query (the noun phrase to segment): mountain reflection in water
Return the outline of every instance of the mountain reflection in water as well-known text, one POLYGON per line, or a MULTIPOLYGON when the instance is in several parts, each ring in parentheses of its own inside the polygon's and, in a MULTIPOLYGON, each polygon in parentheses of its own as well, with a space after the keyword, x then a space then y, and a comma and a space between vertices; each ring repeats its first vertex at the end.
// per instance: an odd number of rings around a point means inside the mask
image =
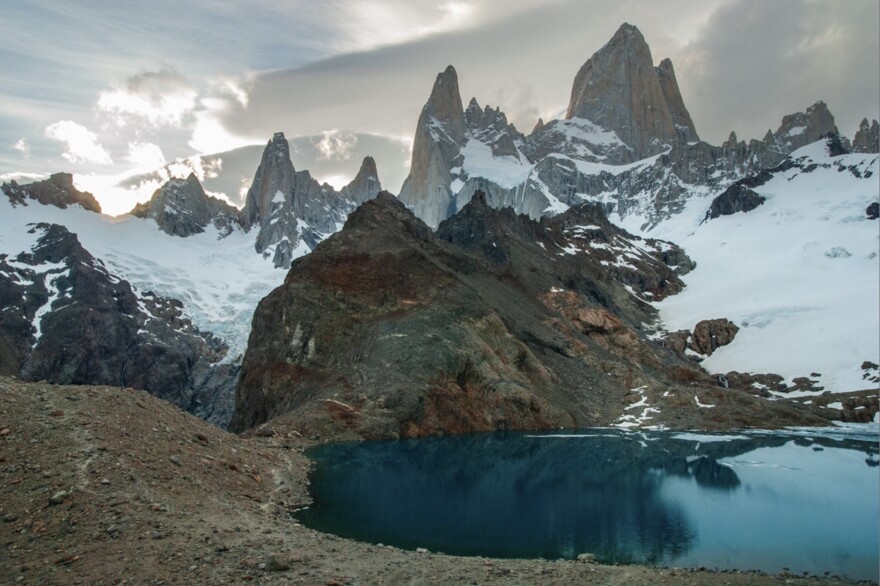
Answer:
MULTIPOLYGON (((877 445, 862 441, 768 435, 733 436, 716 442, 712 435, 689 438, 689 434, 626 433, 609 430, 590 430, 569 435, 530 435, 511 433, 323 446, 309 453, 318 465, 312 478, 315 506, 297 515, 309 526, 345 536, 409 548, 423 547, 444 553, 512 557, 572 558, 589 551, 605 562, 674 565, 726 565, 728 554, 726 528, 706 524, 714 514, 746 517, 735 510, 741 499, 770 499, 778 509, 791 505, 781 495, 794 494, 785 482, 802 482, 794 476, 777 473, 788 465, 751 457, 768 449, 798 450, 797 457, 825 458, 833 449, 854 451, 862 469, 875 471, 877 445), (784 480, 778 487, 742 480, 741 475, 769 474, 773 471, 784 480), (704 550, 709 552, 708 562, 699 561, 704 550)), ((777 562, 773 555, 759 550, 757 561, 744 567, 774 571, 774 563, 797 568, 797 562, 777 562)), ((852 570, 858 577, 873 577, 869 558, 866 571, 852 570)), ((874 502, 874 531, 867 541, 876 543, 876 506, 874 502)), ((743 539, 761 543, 763 538, 747 534, 743 539)), ((808 566, 803 568, 818 571, 837 568, 808 566)), ((731 526, 730 531, 753 529, 731 526)), ((743 564, 732 557, 729 564, 743 564)))

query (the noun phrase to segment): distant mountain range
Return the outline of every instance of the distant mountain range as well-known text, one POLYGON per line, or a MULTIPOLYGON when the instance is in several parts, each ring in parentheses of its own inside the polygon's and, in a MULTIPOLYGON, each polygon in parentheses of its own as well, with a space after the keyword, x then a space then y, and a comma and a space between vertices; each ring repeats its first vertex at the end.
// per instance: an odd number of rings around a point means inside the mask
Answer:
MULTIPOLYGON (((170 180, 122 219, 103 216, 93 195, 76 190, 70 175, 60 174, 29 184, 3 183, 0 214, 0 374, 61 383, 96 383, 143 388, 223 427, 232 421, 239 431, 281 415, 304 430, 377 437, 494 429, 620 424, 697 425, 811 423, 837 417, 867 421, 877 412, 877 403, 853 397, 841 410, 823 407, 822 390, 855 392, 878 384, 878 223, 880 126, 865 120, 852 140, 841 136, 824 102, 784 118, 776 131, 746 143, 733 135, 719 147, 700 141, 667 58, 657 66, 639 29, 626 24, 576 72, 566 118, 538 123, 527 136, 515 128, 499 109, 461 100, 455 68, 440 72, 416 126, 410 171, 398 198, 382 194, 376 162, 367 155, 352 182, 338 190, 292 165, 290 142, 279 132, 265 146, 241 209, 211 195, 195 174, 170 180), (670 403, 665 392, 687 399, 670 403)), ((240 187, 244 164, 224 163, 211 180, 240 187)), ((249 146, 230 161, 258 157, 249 146)))

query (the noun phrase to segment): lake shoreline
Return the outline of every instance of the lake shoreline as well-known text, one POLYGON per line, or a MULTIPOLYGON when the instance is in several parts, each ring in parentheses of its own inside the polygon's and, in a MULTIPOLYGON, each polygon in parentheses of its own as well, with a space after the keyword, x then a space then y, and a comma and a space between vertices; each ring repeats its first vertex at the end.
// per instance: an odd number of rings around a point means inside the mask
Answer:
POLYGON ((386 584, 657 584, 758 585, 783 584, 832 586, 873 583, 845 578, 626 566, 607 566, 585 562, 461 557, 380 547, 314 531, 291 521, 288 512, 311 502, 308 476, 312 463, 303 452, 318 442, 292 437, 239 437, 223 431, 141 391, 106 387, 49 385, 0 377, 0 526, 3 530, 0 582, 14 584, 192 584, 386 584))

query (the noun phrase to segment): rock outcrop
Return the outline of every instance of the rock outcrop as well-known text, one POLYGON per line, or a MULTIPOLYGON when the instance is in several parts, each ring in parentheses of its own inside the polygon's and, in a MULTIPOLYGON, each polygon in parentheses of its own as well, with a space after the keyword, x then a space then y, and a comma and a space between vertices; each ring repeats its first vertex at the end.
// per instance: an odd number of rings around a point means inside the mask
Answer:
POLYGON ((763 197, 756 193, 748 187, 738 182, 732 185, 713 200, 704 220, 714 219, 724 215, 731 215, 740 212, 747 212, 752 210, 763 204, 767 200, 763 197))
POLYGON ((259 230, 256 245, 257 252, 272 257, 276 267, 288 267, 298 247, 305 246, 311 249, 321 240, 338 229, 349 213, 360 203, 374 196, 381 188, 376 171, 375 163, 371 157, 366 158, 354 180, 338 193, 328 184, 320 185, 307 170, 296 171, 290 157, 289 145, 283 133, 276 133, 266 146, 241 213, 241 224, 246 231, 255 228, 259 230))
POLYGON ((719 319, 703 320, 696 324, 688 343, 688 347, 699 354, 707 356, 711 355, 718 347, 726 345, 733 341, 736 334, 739 330, 739 327, 729 320, 724 318, 719 319))
POLYGON ((3 184, 0 188, 14 205, 27 205, 27 200, 33 200, 45 205, 52 205, 63 209, 73 205, 78 205, 86 210, 101 213, 100 205, 91 193, 80 191, 74 187, 72 174, 67 173, 55 173, 47 179, 20 186, 15 180, 3 184))
POLYGON ((451 171, 459 157, 460 150, 467 142, 465 122, 456 70, 450 66, 437 76, 429 98, 419 117, 414 138, 411 170, 401 189, 399 197, 415 214, 431 227, 435 227, 455 211, 455 199, 451 186, 453 179, 451 171))
POLYGON ((584 64, 575 77, 566 118, 580 118, 589 120, 607 130, 613 131, 623 142, 633 149, 636 160, 661 153, 673 143, 698 141, 698 137, 693 123, 681 97, 671 62, 667 58, 655 69, 649 47, 640 31, 632 25, 625 24, 620 27, 611 40, 584 64))
POLYGON ((805 111, 784 116, 781 124, 772 138, 765 137, 765 142, 775 143, 776 148, 786 155, 797 149, 817 141, 830 134, 838 135, 838 131, 833 116, 823 101, 818 101, 805 111))
POLYGON ((222 235, 228 235, 238 224, 239 210, 224 201, 207 195, 196 176, 192 173, 185 179, 173 178, 155 192, 149 201, 135 206, 129 214, 136 217, 153 219, 162 231, 174 236, 184 237, 204 232, 207 226, 213 224, 222 235))
POLYGON ((867 119, 863 119, 855 136, 852 142, 852 151, 864 153, 876 153, 880 152, 880 125, 876 119, 872 121, 869 126, 867 119))
POLYGON ((76 236, 58 224, 38 224, 31 230, 37 240, 31 251, 12 258, 0 253, 0 374, 61 384, 100 384, 144 389, 218 425, 226 425, 231 414, 231 390, 236 383, 238 368, 221 362, 226 353, 225 345, 209 333, 199 331, 182 314, 180 302, 148 293, 138 296, 128 282, 110 273, 103 263, 83 248, 76 236))
MULTIPOLYGON (((621 419, 632 402, 628 388, 655 388, 717 388, 715 381, 687 360, 646 339, 643 323, 652 321, 656 311, 644 299, 661 298, 683 286, 671 268, 653 253, 673 246, 667 243, 638 240, 608 223, 599 207, 587 205, 538 223, 509 209, 494 210, 480 192, 456 215, 442 223, 435 234, 390 194, 384 193, 352 212, 342 231, 322 242, 310 255, 295 260, 284 284, 264 299, 257 310, 238 389, 232 429, 242 431, 272 420, 272 428, 333 437, 385 438, 507 429, 538 429, 609 424, 621 419)), ((692 398, 668 409, 699 410, 692 398)))

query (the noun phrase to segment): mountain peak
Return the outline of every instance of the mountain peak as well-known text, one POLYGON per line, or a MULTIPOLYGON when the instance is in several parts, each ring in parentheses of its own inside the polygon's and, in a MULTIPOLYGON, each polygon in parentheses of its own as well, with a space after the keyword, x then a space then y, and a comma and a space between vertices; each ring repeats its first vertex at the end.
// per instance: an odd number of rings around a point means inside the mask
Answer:
POLYGON ((9 198, 13 205, 26 204, 25 199, 35 200, 44 205, 52 205, 63 209, 76 204, 89 211, 101 213, 100 205, 91 193, 80 191, 74 186, 72 173, 53 173, 49 178, 23 185, 19 185, 14 181, 3 183, 0 189, 9 198))
POLYGON ((647 44, 640 30, 634 25, 624 22, 617 30, 607 45, 634 42, 647 44))
POLYGON ((610 40, 582 66, 575 77, 566 118, 582 118, 613 132, 641 158, 662 152, 670 143, 697 141, 696 131, 681 97, 671 61, 666 59, 655 69, 648 44, 636 26, 624 23, 610 40))
POLYGON ((450 65, 442 72, 437 75, 431 94, 424 108, 424 112, 433 119, 445 125, 445 132, 456 142, 462 141, 465 134, 465 127, 462 104, 456 70, 450 65))
POLYGON ((381 190, 381 186, 375 161, 372 156, 366 156, 363 160, 360 168, 354 179, 342 189, 342 194, 348 198, 356 205, 358 205, 376 196, 381 190))

